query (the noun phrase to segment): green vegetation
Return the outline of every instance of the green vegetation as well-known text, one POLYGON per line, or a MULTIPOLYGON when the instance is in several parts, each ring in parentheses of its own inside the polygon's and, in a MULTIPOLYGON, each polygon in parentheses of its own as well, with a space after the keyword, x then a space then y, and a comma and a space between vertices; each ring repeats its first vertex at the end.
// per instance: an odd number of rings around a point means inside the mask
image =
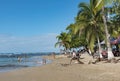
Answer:
POLYGON ((69 50, 78 48, 82 46, 84 46, 90 49, 92 53, 94 53, 94 49, 95 45, 98 45, 98 51, 100 58, 102 58, 101 51, 101 46, 100 42, 105 41, 103 40, 107 41, 105 42, 107 47, 108 55, 108 59, 110 59, 114 58, 114 54, 113 56, 112 51, 110 43, 110 37, 118 37, 120 34, 120 4, 120 0, 90 0, 90 2, 88 3, 83 2, 78 5, 79 10, 77 16, 75 18, 75 22, 66 27, 66 31, 61 33, 61 34, 57 36, 58 41, 55 45, 55 46, 59 45, 66 49, 64 50, 69 50))

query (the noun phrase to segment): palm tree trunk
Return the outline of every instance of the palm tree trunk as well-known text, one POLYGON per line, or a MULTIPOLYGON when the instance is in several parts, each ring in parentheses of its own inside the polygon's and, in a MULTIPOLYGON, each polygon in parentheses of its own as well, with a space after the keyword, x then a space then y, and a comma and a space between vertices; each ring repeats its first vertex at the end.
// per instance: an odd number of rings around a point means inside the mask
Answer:
POLYGON ((100 53, 102 52, 101 47, 100 41, 97 33, 97 40, 99 49, 98 52, 101 60, 101 58, 103 58, 102 54, 100 53))
POLYGON ((100 41, 98 33, 99 30, 97 28, 97 24, 95 24, 95 26, 97 37, 98 46, 98 50, 99 58, 102 59, 103 57, 101 53, 102 52, 101 47, 100 41))
POLYGON ((110 59, 114 58, 114 56, 112 52, 112 48, 111 50, 109 35, 110 36, 108 32, 106 20, 104 12, 104 7, 102 7, 102 14, 103 12, 102 16, 104 24, 105 32, 107 40, 106 39, 107 44, 107 48, 108 56, 108 60, 110 60, 110 59))

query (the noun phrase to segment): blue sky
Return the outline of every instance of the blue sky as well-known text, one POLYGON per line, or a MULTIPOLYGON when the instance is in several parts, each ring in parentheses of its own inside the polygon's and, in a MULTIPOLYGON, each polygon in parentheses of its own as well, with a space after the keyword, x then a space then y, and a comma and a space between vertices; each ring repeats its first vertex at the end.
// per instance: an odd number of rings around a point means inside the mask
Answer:
MULTIPOLYGON (((81 2, 83 2, 83 0, 4 0, 0 0, 0 52, 4 53, 9 52, 15 52, 13 53, 20 52, 54 52, 59 51, 59 48, 54 48, 54 45, 56 41, 56 36, 63 31, 65 31, 65 29, 69 24, 74 22, 74 18, 76 15, 78 11, 78 4, 81 2)), ((90 1, 88 0, 84 0, 85 1, 90 1)))

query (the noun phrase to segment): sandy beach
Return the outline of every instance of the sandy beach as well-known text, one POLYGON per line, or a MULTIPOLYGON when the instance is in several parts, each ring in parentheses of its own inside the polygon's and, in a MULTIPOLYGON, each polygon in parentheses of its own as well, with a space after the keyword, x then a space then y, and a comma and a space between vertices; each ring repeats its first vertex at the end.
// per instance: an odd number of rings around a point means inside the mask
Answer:
MULTIPOLYGON (((0 81, 120 81, 120 74, 119 76, 120 70, 119 71, 120 65, 120 63, 100 63, 102 62, 95 64, 88 64, 89 60, 93 59, 88 54, 84 54, 83 56, 82 54, 80 61, 84 62, 86 64, 76 64, 74 60, 71 65, 69 65, 70 59, 63 55, 60 55, 56 56, 56 57, 51 64, 46 64, 42 66, 38 67, 33 67, 21 69, 8 72, 0 73, 0 81)), ((46 56, 46 58, 51 59, 53 58, 50 56, 46 56)))

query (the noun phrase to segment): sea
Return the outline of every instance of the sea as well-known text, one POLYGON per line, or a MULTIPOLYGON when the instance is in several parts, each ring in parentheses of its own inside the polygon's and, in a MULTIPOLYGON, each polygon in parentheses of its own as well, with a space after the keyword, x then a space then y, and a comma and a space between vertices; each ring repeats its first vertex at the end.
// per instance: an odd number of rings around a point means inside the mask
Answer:
POLYGON ((18 53, 20 54, 16 53, 1 53, 0 56, 0 74, 2 72, 6 72, 18 69, 31 67, 42 66, 44 64, 43 61, 47 62, 45 63, 47 64, 53 62, 50 60, 42 58, 43 55, 49 55, 52 53, 18 53))

